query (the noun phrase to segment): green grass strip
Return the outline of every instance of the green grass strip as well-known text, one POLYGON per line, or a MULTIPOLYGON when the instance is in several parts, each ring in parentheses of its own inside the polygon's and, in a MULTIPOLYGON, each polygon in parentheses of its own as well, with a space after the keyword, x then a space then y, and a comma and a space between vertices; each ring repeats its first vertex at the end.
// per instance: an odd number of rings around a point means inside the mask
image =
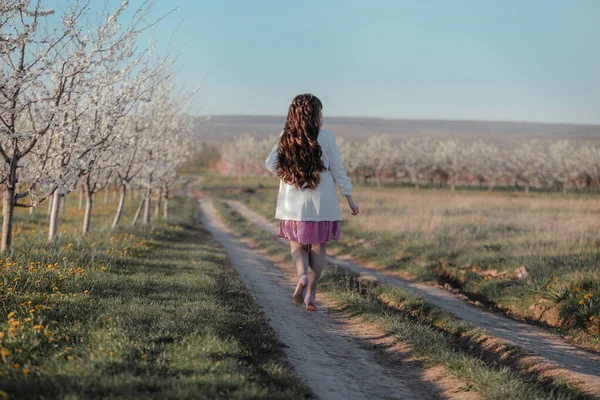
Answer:
POLYGON ((55 245, 46 245, 42 237, 21 241, 10 260, 2 260, 3 283, 0 289, 0 342, 3 353, 0 358, 0 388, 11 398, 48 398, 90 399, 96 398, 203 399, 303 399, 312 397, 310 390, 286 363, 282 347, 260 310, 229 263, 223 251, 206 231, 198 225, 196 199, 176 199, 172 204, 173 217, 167 223, 161 222, 146 228, 123 229, 116 233, 96 232, 86 239, 78 239, 63 235, 55 245))

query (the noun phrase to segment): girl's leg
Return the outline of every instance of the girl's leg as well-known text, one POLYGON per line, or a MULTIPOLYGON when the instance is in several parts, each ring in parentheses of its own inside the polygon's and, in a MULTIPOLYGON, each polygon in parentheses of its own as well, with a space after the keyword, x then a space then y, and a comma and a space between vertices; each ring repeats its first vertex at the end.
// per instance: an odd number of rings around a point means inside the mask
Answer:
POLYGON ((297 273, 298 279, 305 275, 309 265, 309 259, 308 246, 304 245, 294 242, 290 241, 292 261, 295 266, 297 273))
POLYGON ((309 257, 308 289, 308 293, 315 297, 317 285, 324 266, 326 255, 326 242, 321 244, 314 244, 310 246, 309 257))

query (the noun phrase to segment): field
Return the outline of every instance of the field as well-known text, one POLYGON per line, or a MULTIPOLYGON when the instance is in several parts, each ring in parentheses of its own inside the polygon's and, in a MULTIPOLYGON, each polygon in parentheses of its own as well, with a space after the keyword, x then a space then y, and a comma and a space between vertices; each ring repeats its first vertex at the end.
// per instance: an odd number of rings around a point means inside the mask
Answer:
MULTIPOLYGON (((521 349, 489 336, 486 332, 430 304, 402 289, 389 285, 382 285, 348 275, 330 264, 325 270, 318 290, 328 299, 328 312, 334 315, 341 312, 344 319, 358 318, 360 326, 369 333, 369 337, 376 339, 387 338, 385 345, 367 344, 368 348, 377 354, 377 348, 382 347, 387 355, 379 353, 376 357, 386 366, 386 357, 393 357, 386 368, 399 371, 403 379, 419 379, 420 375, 429 371, 436 371, 434 381, 428 381, 428 387, 440 387, 435 383, 449 378, 458 380, 451 392, 422 394, 414 398, 499 399, 591 399, 574 384, 572 378, 566 379, 552 373, 552 369, 539 368, 539 360, 532 359, 521 349), (398 355, 397 345, 401 347, 404 357, 398 355), (373 331, 373 325, 379 330, 373 331)), ((294 273, 289 261, 289 248, 272 234, 261 229, 226 204, 217 202, 216 205, 223 220, 254 250, 269 257, 282 270, 294 273)))
POLYGON ((69 196, 57 241, 51 244, 46 243, 48 217, 43 206, 33 215, 20 211, 16 218, 14 247, 10 256, 1 258, 0 306, 2 315, 0 319, 0 398, 59 398, 79 399, 102 398, 308 398, 311 391, 299 380, 283 358, 282 348, 254 302, 230 266, 226 257, 208 233, 197 224, 197 201, 193 198, 177 198, 172 203, 172 215, 168 221, 155 221, 149 226, 129 227, 135 204, 128 198, 123 227, 113 232, 107 229, 117 204, 98 204, 94 215, 91 234, 83 239, 78 234, 84 211, 77 210, 76 196, 69 196))
MULTIPOLYGON (((569 334, 577 343, 600 350, 599 331, 600 298, 599 242, 597 234, 600 224, 595 217, 600 210, 600 200, 596 195, 572 194, 499 192, 493 193, 471 190, 459 191, 453 194, 446 190, 367 186, 358 185, 355 189, 355 199, 361 207, 361 216, 353 217, 342 203, 344 221, 342 240, 329 246, 330 253, 347 255, 379 269, 408 278, 440 284, 482 306, 569 334)), ((250 178, 242 183, 226 178, 215 176, 206 180, 202 186, 217 195, 241 200, 266 216, 273 217, 278 183, 271 179, 250 178), (248 187, 252 191, 222 188, 236 186, 248 187)))

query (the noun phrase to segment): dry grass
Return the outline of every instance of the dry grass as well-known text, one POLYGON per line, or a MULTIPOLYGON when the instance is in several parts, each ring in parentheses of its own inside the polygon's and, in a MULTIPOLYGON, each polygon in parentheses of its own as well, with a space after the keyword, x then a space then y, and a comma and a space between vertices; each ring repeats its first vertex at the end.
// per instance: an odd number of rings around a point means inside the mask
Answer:
MULTIPOLYGON (((424 189, 417 191, 411 188, 356 185, 353 195, 361 207, 360 217, 353 217, 341 199, 344 222, 341 241, 330 244, 330 251, 349 256, 394 273, 425 281, 433 281, 464 294, 470 299, 500 310, 516 318, 560 329, 576 338, 580 344, 600 350, 600 236, 600 221, 597 217, 600 211, 600 197, 596 194, 570 193, 566 196, 556 193, 528 193, 505 191, 491 193, 475 190, 460 190, 455 193, 441 189, 424 189)), ((222 190, 223 186, 241 186, 227 179, 208 176, 203 187, 222 196, 241 200, 266 216, 273 217, 277 186, 277 180, 253 178, 241 184, 254 189, 252 193, 222 190)))

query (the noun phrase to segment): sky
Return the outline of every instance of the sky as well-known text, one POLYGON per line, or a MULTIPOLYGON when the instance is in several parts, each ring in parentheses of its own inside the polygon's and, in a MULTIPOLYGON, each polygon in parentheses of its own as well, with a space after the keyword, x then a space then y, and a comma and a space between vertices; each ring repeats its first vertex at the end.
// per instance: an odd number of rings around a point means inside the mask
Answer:
MULTIPOLYGON (((496 120, 585 123, 600 124, 600 1, 593 0, 304 0, 158 0, 150 19, 160 16, 177 7, 142 38, 151 35, 161 51, 178 54, 175 82, 186 88, 202 85, 197 101, 199 114, 285 115, 289 104, 296 94, 310 92, 322 99, 325 117, 330 116, 469 120, 496 120)), ((130 0, 132 9, 142 0, 130 0)), ((118 6, 119 1, 109 0, 109 5, 118 6)), ((93 0, 97 8, 104 2, 93 0)))

